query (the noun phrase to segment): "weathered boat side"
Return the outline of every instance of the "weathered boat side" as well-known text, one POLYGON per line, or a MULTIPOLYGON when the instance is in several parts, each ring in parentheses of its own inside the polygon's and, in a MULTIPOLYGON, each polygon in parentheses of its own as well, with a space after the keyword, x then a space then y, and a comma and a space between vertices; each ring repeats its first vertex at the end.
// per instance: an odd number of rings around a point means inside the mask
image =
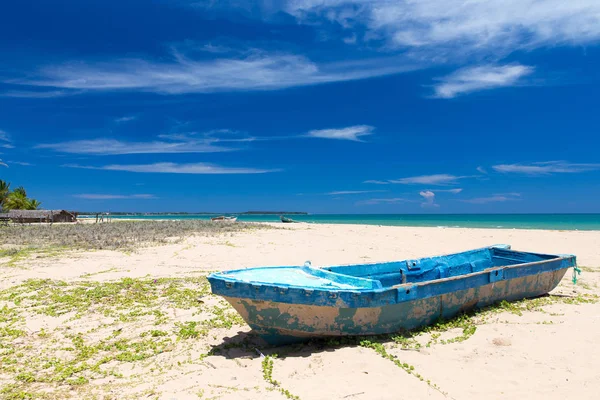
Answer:
POLYGON ((318 336, 371 335, 389 333, 430 324, 440 318, 449 318, 470 309, 484 307, 502 300, 512 301, 546 294, 556 287, 568 269, 576 265, 575 255, 551 255, 512 251, 508 245, 499 245, 455 254, 389 263, 337 266, 322 268, 313 268, 308 264, 302 267, 263 267, 212 274, 208 277, 213 293, 223 296, 255 331, 273 345, 318 336))
POLYGON ((378 307, 344 308, 298 304, 225 297, 254 331, 270 344, 277 345, 296 342, 315 337, 325 337, 351 335, 371 335, 384 334, 413 329, 431 324, 441 318, 451 318, 463 312, 488 306, 503 300, 512 301, 540 296, 549 292, 557 286, 568 269, 560 269, 554 271, 507 280, 502 280, 478 287, 452 292, 441 295, 378 307))

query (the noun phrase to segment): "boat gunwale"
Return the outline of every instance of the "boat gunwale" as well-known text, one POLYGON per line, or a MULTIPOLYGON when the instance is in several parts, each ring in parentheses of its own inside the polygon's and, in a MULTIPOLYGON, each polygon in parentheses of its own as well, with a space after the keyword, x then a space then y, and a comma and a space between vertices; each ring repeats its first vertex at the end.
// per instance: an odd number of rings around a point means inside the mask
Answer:
MULTIPOLYGON (((353 293, 357 292, 378 293, 396 289, 424 286, 451 281, 501 270, 521 268, 524 266, 533 266, 550 262, 569 259, 576 257, 573 255, 557 255, 556 258, 531 262, 503 266, 490 268, 480 271, 443 278, 427 280, 422 282, 418 282, 401 284, 374 289, 363 288, 349 289, 340 288, 322 289, 317 287, 311 288, 304 286, 297 286, 279 283, 279 284, 260 282, 248 282, 237 279, 223 278, 217 278, 224 281, 228 280, 232 283, 236 283, 249 285, 264 286, 275 288, 288 289, 304 290, 328 292, 344 292, 353 293)), ((283 266, 279 267, 260 267, 258 268, 298 269, 302 267, 290 266, 283 266)), ((209 275, 216 279, 214 273, 209 275)), ((362 264, 349 264, 352 265, 364 265, 362 264)), ((234 271, 245 271, 243 269, 234 271)), ((338 274, 344 276, 348 275, 338 274)))
MULTIPOLYGON (((565 270, 576 265, 576 255, 564 254, 555 255, 509 250, 515 253, 552 257, 544 260, 487 268, 481 271, 438 279, 387 286, 380 289, 363 289, 359 288, 347 289, 307 287, 268 283, 248 282, 222 277, 215 277, 214 273, 208 276, 214 294, 234 298, 281 303, 350 308, 377 307, 385 305, 424 299, 460 290, 480 287, 498 281, 509 281, 516 278, 565 270), (235 289, 230 293, 226 293, 230 289, 235 289), (546 267, 539 268, 541 265, 549 265, 546 267)), ((283 268, 299 268, 297 267, 279 267, 283 268)))
POLYGON ((552 254, 536 253, 511 249, 509 245, 492 245, 492 246, 475 249, 462 252, 431 256, 397 261, 383 262, 377 262, 361 264, 343 264, 327 267, 344 267, 376 265, 381 264, 401 263, 410 260, 414 260, 429 259, 439 257, 445 257, 476 252, 489 249, 498 248, 508 250, 516 253, 552 257, 548 259, 521 263, 496 267, 487 268, 481 271, 442 278, 426 280, 427 281, 400 284, 389 286, 383 286, 379 288, 355 288, 351 289, 339 288, 326 288, 300 286, 281 283, 255 281, 249 282, 227 276, 228 274, 246 271, 250 269, 296 269, 304 271, 308 270, 323 272, 337 276, 350 277, 354 279, 376 282, 380 280, 360 277, 357 277, 328 270, 324 267, 290 266, 269 266, 255 267, 218 272, 209 274, 207 278, 224 281, 228 283, 236 283, 250 285, 263 286, 282 289, 309 290, 328 292, 383 292, 388 290, 409 287, 423 286, 435 283, 441 283, 477 275, 501 270, 512 269, 518 267, 523 268, 523 265, 532 266, 553 261, 564 260, 577 257, 575 255, 567 254, 552 254))

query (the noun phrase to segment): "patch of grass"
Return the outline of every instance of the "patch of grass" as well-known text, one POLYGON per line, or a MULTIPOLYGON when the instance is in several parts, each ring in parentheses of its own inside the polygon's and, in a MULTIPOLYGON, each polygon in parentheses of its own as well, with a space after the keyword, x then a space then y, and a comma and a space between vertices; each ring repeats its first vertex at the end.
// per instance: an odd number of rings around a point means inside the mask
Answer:
POLYGON ((280 382, 276 381, 272 376, 273 370, 273 359, 278 356, 274 353, 273 355, 265 356, 261 364, 263 373, 263 379, 268 383, 273 386, 273 389, 276 389, 286 397, 286 398, 294 400, 300 400, 300 397, 296 396, 289 392, 289 390, 282 388, 280 382))
POLYGON ((443 392, 437 385, 426 379, 416 371, 414 366, 406 363, 402 363, 396 356, 389 353, 387 351, 382 343, 369 340, 363 340, 359 342, 361 347, 368 348, 373 350, 382 357, 391 361, 398 367, 402 369, 409 374, 413 375, 421 381, 425 382, 431 387, 438 391, 444 395, 447 395, 447 393, 443 392))
POLYGON ((200 304, 196 301, 199 296, 208 294, 210 290, 208 282, 205 277, 179 279, 175 278, 141 279, 124 278, 113 282, 79 282, 71 284, 47 279, 35 279, 29 280, 18 286, 0 291, 0 300, 8 301, 34 313, 56 317, 65 314, 75 312, 75 318, 80 318, 88 312, 97 312, 109 317, 113 317, 125 322, 144 316, 154 316, 158 322, 163 317, 162 306, 170 305, 176 308, 187 309, 198 308, 200 304))
MULTIPOLYGON (((136 279, 126 278, 111 282, 94 282, 84 281, 68 284, 62 281, 44 280, 29 280, 20 285, 0 291, 0 347, 0 376, 8 376, 19 385, 9 387, 0 398, 36 398, 31 389, 50 385, 52 397, 65 388, 77 388, 77 393, 88 390, 90 381, 110 375, 117 377, 121 375, 113 368, 124 363, 138 363, 175 349, 178 336, 172 329, 152 329, 133 335, 129 327, 138 326, 134 322, 143 317, 153 319, 156 324, 169 324, 170 318, 167 313, 170 309, 177 316, 177 310, 190 310, 194 313, 208 314, 208 320, 183 324, 182 335, 195 338, 194 330, 204 335, 208 332, 208 326, 229 326, 231 318, 223 307, 215 307, 216 314, 211 313, 212 308, 198 301, 199 296, 210 296, 210 287, 205 277, 187 278, 136 279), (52 331, 41 329, 37 334, 24 331, 25 319, 36 314, 53 317, 69 314, 74 315, 52 331), (110 317, 121 327, 111 329, 112 322, 106 322, 86 332, 77 332, 77 323, 73 327, 68 323, 74 319, 92 317, 110 317), (103 339, 97 335, 87 336, 92 332, 105 332, 103 339), (107 369, 107 363, 114 366, 107 369)), ((148 321, 144 319, 140 324, 147 325, 148 321)))
POLYGON ((22 386, 18 384, 8 384, 0 389, 0 397, 5 400, 26 400, 43 399, 47 399, 50 397, 46 394, 37 393, 23 390, 22 386))
MULTIPOLYGON (((23 330, 13 327, 18 323, 22 322, 23 318, 19 314, 15 308, 10 308, 5 305, 0 310, 0 339, 5 340, 14 339, 25 335, 25 332, 23 330)), ((0 342, 0 348, 1 350, 4 346, 3 342, 0 342)), ((0 355, 2 355, 1 351, 0 355)))
POLYGON ((185 340, 186 339, 197 338, 205 334, 207 332, 204 330, 200 330, 200 331, 196 329, 199 324, 197 321, 190 321, 182 323, 176 323, 177 328, 176 333, 177 338, 185 340))
POLYGON ((80 276, 80 277, 85 278, 94 276, 102 274, 107 273, 118 271, 118 268, 111 268, 109 269, 100 271, 93 273, 85 273, 80 276))
POLYGON ((596 272, 600 272, 600 269, 597 268, 593 268, 585 266, 578 266, 579 269, 584 272, 589 272, 593 273, 596 272))
POLYGON ((30 258, 35 255, 39 258, 53 257, 60 256, 66 249, 62 247, 50 246, 42 248, 30 247, 26 247, 17 249, 13 248, 6 250, 0 251, 0 257, 9 257, 9 260, 2 265, 9 267, 16 267, 18 263, 22 261, 30 258))

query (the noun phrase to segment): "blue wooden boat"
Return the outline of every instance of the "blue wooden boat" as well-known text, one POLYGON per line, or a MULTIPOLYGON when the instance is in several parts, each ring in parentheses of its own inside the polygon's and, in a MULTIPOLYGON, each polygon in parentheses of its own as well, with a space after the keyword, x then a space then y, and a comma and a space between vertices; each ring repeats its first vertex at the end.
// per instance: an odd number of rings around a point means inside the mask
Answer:
POLYGON ((557 286, 569 268, 577 266, 574 255, 550 255, 510 250, 510 245, 497 245, 454 254, 393 262, 355 265, 344 265, 319 268, 312 267, 309 262, 302 266, 260 267, 214 273, 208 276, 213 293, 224 297, 237 311, 254 331, 269 343, 276 345, 320 337, 386 334, 430 324, 441 318, 449 318, 467 310, 484 307, 503 300, 512 301, 546 294, 557 286))

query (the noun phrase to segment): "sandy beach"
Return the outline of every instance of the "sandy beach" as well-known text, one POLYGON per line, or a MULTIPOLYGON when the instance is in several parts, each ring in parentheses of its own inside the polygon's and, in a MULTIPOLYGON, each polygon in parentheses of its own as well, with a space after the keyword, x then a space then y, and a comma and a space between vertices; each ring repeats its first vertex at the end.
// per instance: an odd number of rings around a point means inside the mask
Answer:
POLYGON ((600 231, 562 231, 392 227, 359 225, 274 224, 273 228, 230 233, 214 236, 191 236, 175 243, 126 251, 105 250, 28 253, 26 257, 0 257, 0 381, 2 398, 86 398, 109 399, 142 398, 173 399, 483 399, 596 399, 600 390, 600 306, 596 300, 600 292, 600 231), (471 317, 467 323, 476 328, 467 334, 463 323, 449 326, 447 330, 421 333, 411 338, 381 340, 381 347, 370 345, 325 343, 272 348, 261 343, 226 303, 211 294, 204 278, 208 272, 265 265, 298 265, 310 260, 314 266, 399 260, 455 252, 500 243, 510 244, 514 249, 537 252, 575 254, 583 271, 576 286, 571 282, 571 270, 550 297, 522 302, 513 309, 486 311, 471 317))

